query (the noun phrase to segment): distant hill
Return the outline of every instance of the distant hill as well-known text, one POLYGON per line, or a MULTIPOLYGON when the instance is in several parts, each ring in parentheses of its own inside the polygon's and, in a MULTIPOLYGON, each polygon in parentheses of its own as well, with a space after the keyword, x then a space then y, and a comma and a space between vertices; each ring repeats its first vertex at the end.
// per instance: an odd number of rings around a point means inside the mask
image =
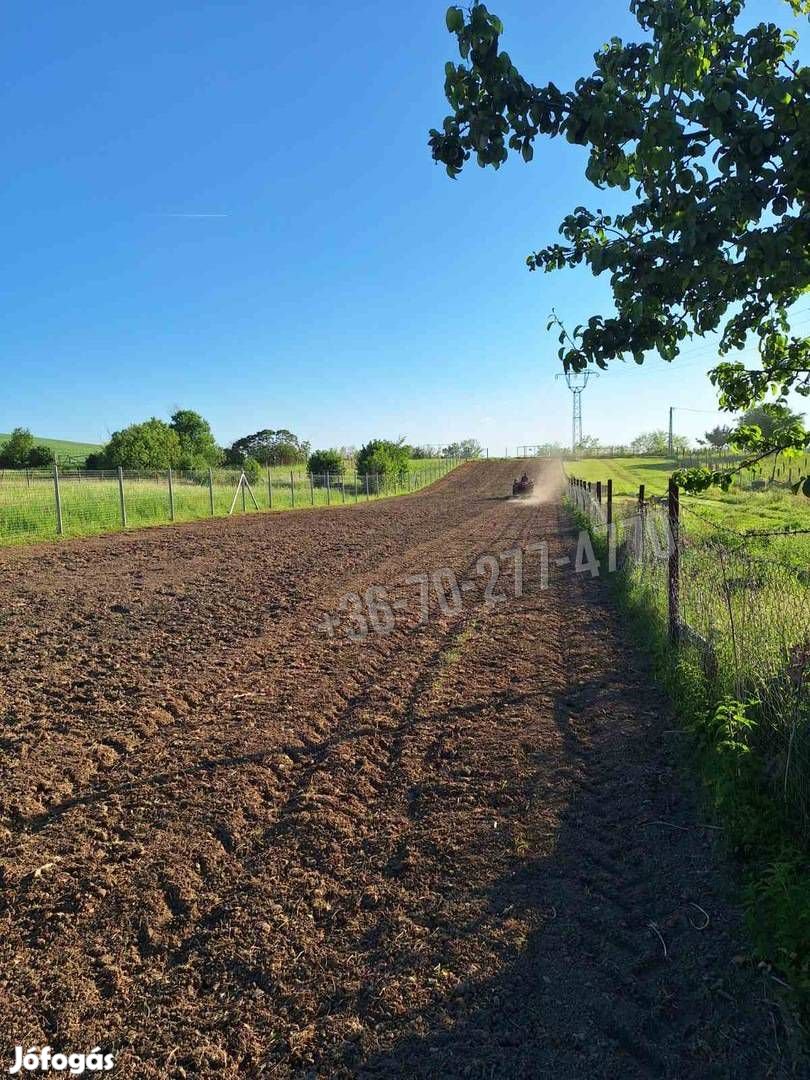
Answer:
MULTIPOLYGON (((39 445, 44 445, 50 447, 61 461, 67 464, 82 465, 88 454, 101 449, 101 444, 94 444, 55 439, 34 435, 35 443, 39 445)), ((9 433, 0 433, 0 444, 4 443, 10 437, 9 433)))

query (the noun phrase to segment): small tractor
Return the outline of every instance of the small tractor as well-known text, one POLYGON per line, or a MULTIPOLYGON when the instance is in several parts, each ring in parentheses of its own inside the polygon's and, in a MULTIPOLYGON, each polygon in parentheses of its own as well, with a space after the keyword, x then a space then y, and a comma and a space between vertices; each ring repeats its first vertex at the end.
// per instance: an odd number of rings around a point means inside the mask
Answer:
POLYGON ((513 481, 512 490, 513 497, 520 496, 527 496, 532 494, 534 490, 534 481, 530 479, 525 472, 520 478, 513 481))

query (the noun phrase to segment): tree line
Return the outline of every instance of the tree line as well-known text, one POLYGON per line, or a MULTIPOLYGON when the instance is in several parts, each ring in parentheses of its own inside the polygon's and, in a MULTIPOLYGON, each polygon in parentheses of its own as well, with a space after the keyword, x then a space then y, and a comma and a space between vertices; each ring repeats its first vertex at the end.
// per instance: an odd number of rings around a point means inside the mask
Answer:
MULTIPOLYGON (((249 480, 255 480, 264 466, 305 466, 311 475, 342 474, 349 464, 359 473, 401 480, 407 474, 409 460, 437 457, 436 449, 408 444, 405 440, 372 439, 359 449, 348 447, 312 450, 311 444, 288 429, 264 429, 237 439, 226 448, 218 444, 208 421, 196 411, 180 408, 166 421, 154 417, 114 432, 101 449, 88 455, 85 466, 90 469, 164 470, 170 468, 186 471, 205 470, 216 467, 232 467, 244 470, 249 480)), ((37 445, 28 429, 17 428, 6 443, 0 447, 0 468, 38 468, 52 465, 56 457, 50 447, 37 445)), ((483 451, 475 439, 466 439, 442 447, 437 456, 463 458, 479 457, 483 451)))

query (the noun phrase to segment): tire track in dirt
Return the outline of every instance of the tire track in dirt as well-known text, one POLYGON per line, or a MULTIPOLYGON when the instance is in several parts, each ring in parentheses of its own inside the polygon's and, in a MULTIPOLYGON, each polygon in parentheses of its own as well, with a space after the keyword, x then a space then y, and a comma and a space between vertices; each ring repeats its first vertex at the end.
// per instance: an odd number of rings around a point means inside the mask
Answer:
POLYGON ((422 496, 355 509, 282 515, 98 540, 48 554, 51 575, 38 578, 32 552, 12 556, 0 587, 24 640, 1 639, 0 734, 9 750, 0 791, 0 827, 7 842, 0 866, 0 1030, 32 1044, 101 1044, 118 1052, 117 1076, 588 1076, 781 1075, 788 1067, 774 1050, 771 1013, 751 972, 730 962, 741 941, 736 918, 680 777, 659 744, 662 706, 625 644, 596 583, 557 575, 543 591, 537 563, 526 560, 526 595, 492 607, 468 591, 461 617, 403 615, 393 633, 356 643, 326 638, 315 627, 346 591, 387 584, 398 599, 405 575, 447 566, 471 580, 477 557, 547 538, 552 554, 570 553, 571 523, 555 506, 502 500, 515 466, 482 465, 464 469, 422 496), (103 644, 90 691, 62 652, 86 641, 103 644), (697 931, 694 900, 711 912, 711 927, 697 931), (656 819, 677 825, 660 840, 656 819), (79 629, 65 615, 78 601, 79 629))

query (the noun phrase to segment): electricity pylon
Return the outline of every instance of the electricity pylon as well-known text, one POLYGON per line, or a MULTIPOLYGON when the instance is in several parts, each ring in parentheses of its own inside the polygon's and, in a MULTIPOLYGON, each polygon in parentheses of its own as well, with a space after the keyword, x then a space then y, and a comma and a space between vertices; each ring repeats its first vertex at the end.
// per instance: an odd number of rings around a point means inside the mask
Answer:
POLYGON ((583 372, 575 373, 569 371, 565 372, 566 383, 573 396, 572 437, 572 452, 576 451, 577 446, 582 442, 582 403, 581 398, 590 378, 594 373, 587 370, 583 372))

